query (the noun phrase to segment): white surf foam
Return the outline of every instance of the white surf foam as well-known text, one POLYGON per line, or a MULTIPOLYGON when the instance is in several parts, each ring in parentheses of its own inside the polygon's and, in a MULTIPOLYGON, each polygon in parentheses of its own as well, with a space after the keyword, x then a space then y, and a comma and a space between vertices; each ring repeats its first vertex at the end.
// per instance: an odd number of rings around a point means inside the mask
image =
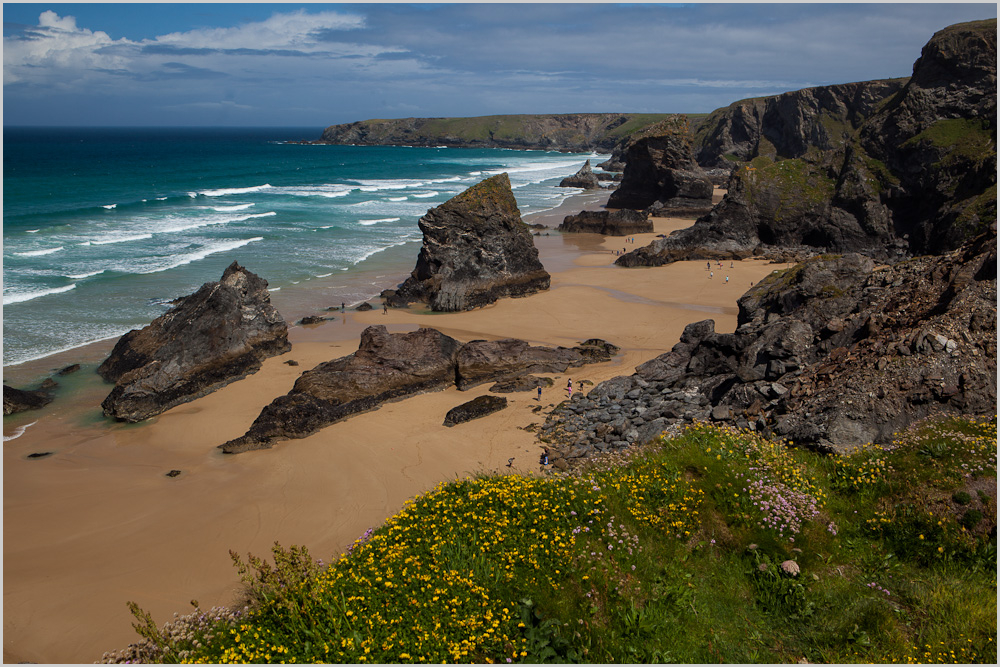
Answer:
POLYGON ((111 209, 115 209, 117 206, 117 204, 111 204, 107 205, 103 205, 103 208, 110 210, 111 209))
POLYGON ((69 275, 65 277, 76 280, 80 280, 95 276, 105 272, 105 269, 95 271, 81 274, 69 275))
POLYGON ((151 233, 142 234, 129 236, 108 238, 109 239, 93 240, 87 243, 89 244, 96 245, 105 245, 140 240, 150 239, 153 235, 151 233))
POLYGON ((263 191, 272 187, 269 183, 257 186, 253 186, 244 188, 228 188, 199 191, 188 195, 193 197, 199 195, 210 197, 215 197, 240 194, 245 194, 263 191))
POLYGON ((23 435, 26 430, 31 426, 32 426, 38 422, 36 421, 25 425, 15 428, 10 436, 4 435, 3 437, 3 441, 6 442, 13 440, 23 435))
POLYGON ((359 224, 367 226, 374 225, 379 223, 394 222, 398 221, 402 218, 396 217, 391 218, 376 219, 366 220, 358 220, 359 224))
POLYGON ((264 237, 253 237, 255 238, 219 243, 205 247, 198 251, 182 257, 174 261, 167 265, 144 271, 138 272, 142 274, 149 274, 161 272, 169 270, 195 262, 217 253, 231 251, 249 244, 255 242, 264 240, 264 237))
POLYGON ((436 191, 430 191, 432 192, 412 194, 412 197, 417 198, 428 198, 438 196, 440 193, 436 191))
POLYGON ((3 297, 3 305, 25 302, 46 296, 66 292, 76 288, 76 283, 67 286, 61 287, 22 293, 6 294, 3 297))
POLYGON ((52 254, 61 251, 65 247, 61 246, 59 247, 41 250, 18 252, 13 254, 20 256, 27 257, 42 256, 52 254))
POLYGON ((208 207, 217 212, 231 212, 245 210, 254 206, 255 206, 255 203, 248 203, 244 204, 240 204, 231 206, 222 206, 208 207))

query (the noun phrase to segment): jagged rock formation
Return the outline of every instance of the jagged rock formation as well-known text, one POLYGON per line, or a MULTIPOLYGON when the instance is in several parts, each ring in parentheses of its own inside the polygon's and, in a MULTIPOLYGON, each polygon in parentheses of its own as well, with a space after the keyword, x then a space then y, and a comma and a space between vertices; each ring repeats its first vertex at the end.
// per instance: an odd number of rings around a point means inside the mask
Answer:
POLYGON ((818 251, 863 252, 881 260, 953 249, 996 219, 996 20, 957 24, 935 34, 914 65, 913 76, 891 96, 873 105, 873 97, 895 89, 896 83, 850 84, 838 88, 862 100, 841 113, 838 135, 822 134, 815 128, 829 124, 830 114, 806 114, 807 102, 821 98, 821 88, 780 97, 797 112, 784 114, 797 120, 768 127, 765 113, 756 143, 746 141, 759 155, 733 171, 725 199, 692 227, 617 259, 622 266, 657 265, 686 258, 741 257, 775 248, 804 247, 818 251), (779 147, 763 139, 784 136, 779 147), (811 133, 796 138, 795 131, 811 133))
POLYGON ((24 411, 41 408, 51 403, 54 398, 51 389, 56 386, 54 382, 47 386, 45 385, 36 390, 22 390, 3 384, 3 402, 4 416, 24 411))
POLYGON ((476 340, 463 345, 457 356, 457 385, 460 390, 465 390, 486 382, 494 382, 532 373, 562 373, 569 368, 610 360, 620 349, 600 339, 591 339, 574 348, 551 348, 531 346, 526 342, 518 339, 502 339, 494 341, 476 340))
POLYGON ((318 365, 301 375, 289 393, 276 399, 263 409, 246 434, 219 446, 227 454, 271 447, 275 440, 305 437, 328 425, 357 413, 377 409, 382 403, 423 392, 442 389, 455 383, 462 390, 490 380, 507 379, 530 372, 563 372, 567 367, 608 360, 619 348, 598 339, 591 339, 572 349, 531 347, 526 342, 510 339, 492 342, 476 341, 464 344, 429 327, 403 334, 390 334, 383 325, 365 328, 357 353, 318 365))
POLYGON ((361 145, 390 145, 511 148, 516 149, 539 149, 571 152, 610 151, 621 139, 642 128, 666 118, 670 114, 614 114, 505 115, 467 118, 412 118, 385 120, 369 120, 327 127, 318 143, 361 145))
POLYGON ((550 277, 541 264, 529 229, 521 219, 507 174, 503 173, 484 180, 428 212, 418 223, 423 235, 423 245, 411 276, 395 290, 385 290, 381 296, 393 306, 403 306, 414 301, 425 301, 434 311, 459 311, 472 309, 493 303, 500 298, 525 296, 549 288, 550 277))
POLYGON ((564 178, 559 185, 561 187, 569 187, 587 189, 599 189, 602 187, 597 176, 592 169, 588 158, 583 166, 577 173, 572 176, 564 178))
POLYGON ((507 398, 484 395, 449 410, 443 422, 444 426, 450 427, 492 414, 507 407, 507 398))
POLYGON ((700 125, 695 135, 696 160, 703 167, 730 170, 739 163, 763 156, 772 160, 805 157, 845 145, 862 123, 871 116, 882 102, 902 89, 909 79, 901 78, 834 85, 803 89, 774 96, 742 100, 713 112, 700 125))
POLYGON ((384 326, 370 326, 362 334, 358 351, 348 356, 324 363, 302 374, 289 393, 276 399, 264 408, 245 435, 221 445, 223 452, 234 453, 270 447, 273 440, 305 437, 324 427, 348 416, 377 408, 384 402, 414 394, 444 388, 455 381, 455 358, 462 343, 433 329, 425 328, 407 334, 389 334, 384 326))
POLYGON ((513 393, 530 391, 534 391, 540 387, 550 387, 554 385, 554 381, 550 378, 541 378, 531 375, 525 375, 499 381, 489 388, 489 391, 496 393, 513 393))
POLYGON ((621 184, 611 195, 607 204, 608 208, 644 209, 658 203, 660 209, 706 212, 711 209, 713 186, 695 161, 688 122, 685 116, 678 116, 659 123, 631 136, 623 151, 625 168, 621 184))
POLYGON ((177 405, 205 395, 259 370, 264 358, 290 351, 286 323, 270 302, 266 281, 234 262, 224 272, 220 281, 205 283, 195 294, 179 299, 172 309, 141 330, 133 330, 123 336, 97 371, 104 379, 117 385, 102 403, 105 415, 122 421, 135 422, 146 419, 177 405))
POLYGON ((938 257, 926 256, 882 268, 860 254, 812 259, 761 281, 739 300, 739 326, 733 334, 716 334, 712 319, 689 325, 673 350, 637 367, 635 374, 608 380, 553 414, 540 434, 560 457, 574 458, 648 439, 674 424, 697 419, 714 419, 788 438, 798 444, 842 452, 869 441, 888 442, 894 432, 932 413, 993 414, 996 406, 996 228, 957 251, 938 257))
POLYGON ((649 233, 653 231, 653 224, 647 213, 630 209, 619 209, 612 211, 607 210, 599 211, 582 211, 578 214, 566 216, 557 231, 568 233, 595 233, 612 236, 625 236, 643 233, 649 233))

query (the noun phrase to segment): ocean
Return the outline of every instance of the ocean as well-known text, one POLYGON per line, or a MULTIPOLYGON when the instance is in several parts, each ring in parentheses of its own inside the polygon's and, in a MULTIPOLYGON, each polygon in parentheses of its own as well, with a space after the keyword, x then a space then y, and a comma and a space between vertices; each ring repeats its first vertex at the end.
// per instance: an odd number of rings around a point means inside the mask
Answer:
POLYGON ((318 308, 370 300, 412 270, 422 237, 416 222, 425 212, 492 174, 508 172, 522 217, 554 208, 579 189, 557 187, 561 179, 576 172, 586 159, 601 161, 604 155, 494 149, 334 146, 290 143, 318 138, 321 128, 4 128, 3 257, 3 366, 11 366, 115 337, 147 324, 167 310, 170 301, 216 279, 234 259, 267 280, 271 292, 309 290, 318 308))

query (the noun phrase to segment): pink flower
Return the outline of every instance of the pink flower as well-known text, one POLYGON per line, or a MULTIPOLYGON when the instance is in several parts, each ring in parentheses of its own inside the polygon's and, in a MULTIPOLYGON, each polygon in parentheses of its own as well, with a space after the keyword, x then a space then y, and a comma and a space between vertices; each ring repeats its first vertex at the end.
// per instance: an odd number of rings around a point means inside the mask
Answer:
POLYGON ((796 576, 800 573, 800 569, 798 565, 795 561, 791 560, 787 560, 781 563, 781 569, 787 574, 791 576, 796 576))

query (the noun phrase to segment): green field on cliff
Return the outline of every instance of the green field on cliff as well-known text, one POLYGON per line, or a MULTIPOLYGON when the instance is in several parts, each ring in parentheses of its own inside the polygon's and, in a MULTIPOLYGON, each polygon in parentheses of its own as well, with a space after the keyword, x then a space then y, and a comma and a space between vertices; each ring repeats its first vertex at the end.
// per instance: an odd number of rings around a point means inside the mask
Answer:
POLYGON ((145 639, 104 659, 174 662, 633 662, 731 663, 996 662, 996 418, 928 420, 898 435, 891 445, 867 445, 844 457, 824 456, 747 432, 695 423, 681 435, 592 462, 584 468, 565 475, 487 475, 443 484, 408 503, 398 514, 358 539, 347 553, 328 566, 298 547, 273 549, 273 560, 233 555, 245 583, 248 606, 241 610, 197 610, 160 628, 134 604, 136 628, 145 639))

